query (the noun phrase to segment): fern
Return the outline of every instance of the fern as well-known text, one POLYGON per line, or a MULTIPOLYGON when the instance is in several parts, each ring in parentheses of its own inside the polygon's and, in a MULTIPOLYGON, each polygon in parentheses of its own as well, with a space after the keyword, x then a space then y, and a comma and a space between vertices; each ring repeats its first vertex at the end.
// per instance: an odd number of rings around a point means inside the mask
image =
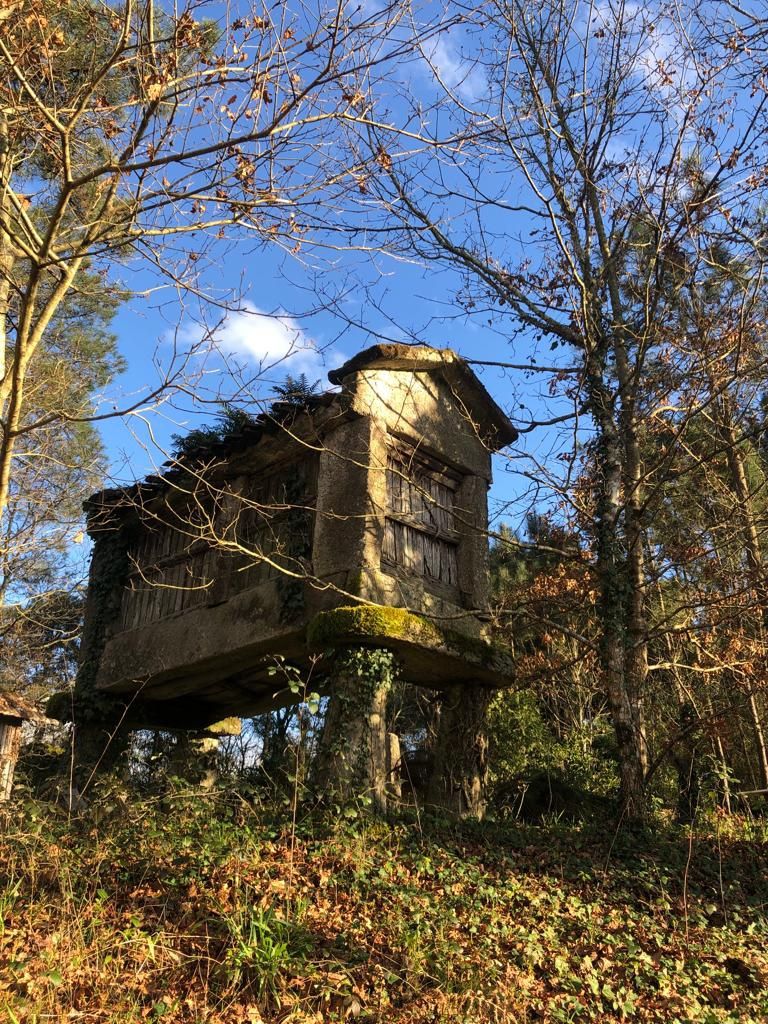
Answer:
POLYGON ((285 403, 303 408, 317 394, 320 381, 318 380, 311 383, 303 371, 298 377, 287 375, 283 383, 273 387, 272 394, 276 396, 275 406, 285 403))
POLYGON ((257 426, 257 418, 244 410, 225 402, 216 415, 214 423, 191 431, 185 435, 172 434, 172 459, 176 461, 198 457, 212 448, 247 429, 257 426))
POLYGON ((320 381, 310 382, 305 373, 301 373, 298 377, 287 376, 282 384, 277 385, 271 390, 276 399, 270 406, 266 416, 257 417, 239 407, 224 403, 216 415, 214 423, 195 429, 184 435, 172 434, 172 461, 188 461, 200 458, 217 446, 246 431, 256 427, 267 418, 281 422, 292 415, 307 409, 318 392, 320 381))

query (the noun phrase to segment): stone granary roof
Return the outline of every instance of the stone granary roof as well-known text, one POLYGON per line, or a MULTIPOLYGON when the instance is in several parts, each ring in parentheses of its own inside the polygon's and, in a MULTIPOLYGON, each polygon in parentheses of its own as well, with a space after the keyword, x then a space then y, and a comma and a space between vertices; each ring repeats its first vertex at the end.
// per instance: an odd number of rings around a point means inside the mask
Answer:
POLYGON ((20 697, 14 694, 0 692, 0 718, 8 718, 15 719, 19 721, 29 721, 35 723, 41 723, 47 720, 45 716, 36 710, 34 706, 20 697))
POLYGON ((345 379, 355 372, 382 368, 399 370, 439 372, 452 388, 460 387, 466 411, 474 420, 479 433, 494 451, 518 440, 518 432, 503 411, 497 404, 466 361, 451 349, 438 349, 425 345, 412 345, 401 343, 384 343, 375 345, 359 353, 342 366, 327 375, 331 383, 343 385, 345 379))
POLYGON ((268 411, 245 417, 242 423, 217 439, 208 441, 198 449, 166 462, 163 475, 153 474, 136 483, 97 491, 82 504, 94 527, 98 530, 98 520, 106 515, 106 520, 126 509, 130 510, 167 490, 175 478, 199 460, 223 460, 260 445, 272 438, 285 437, 286 427, 296 424, 296 434, 302 434, 302 421, 311 418, 315 430, 318 425, 317 415, 327 409, 329 424, 337 423, 338 411, 350 415, 346 385, 358 372, 377 369, 423 371, 443 377, 453 392, 460 391, 463 411, 472 422, 477 434, 491 451, 497 451, 516 441, 519 433, 464 359, 450 349, 438 349, 424 344, 380 343, 360 352, 340 367, 327 373, 330 383, 341 387, 341 393, 331 390, 305 396, 300 402, 274 401, 268 411))

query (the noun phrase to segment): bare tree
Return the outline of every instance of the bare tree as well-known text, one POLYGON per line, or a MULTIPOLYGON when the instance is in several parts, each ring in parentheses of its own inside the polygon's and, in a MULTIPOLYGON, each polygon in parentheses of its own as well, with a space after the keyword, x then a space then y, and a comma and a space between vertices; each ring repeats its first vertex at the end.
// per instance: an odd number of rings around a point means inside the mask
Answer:
MULTIPOLYGON (((337 124, 363 102, 359 84, 374 63, 396 55, 400 45, 387 35, 397 17, 396 4, 372 14, 339 3, 277 8, 258 2, 223 4, 194 0, 169 8, 152 0, 54 2, 50 0, 13 0, 0 11, 0 385, 0 519, 4 520, 22 465, 35 459, 56 430, 116 412, 94 409, 94 389, 68 388, 65 398, 55 393, 61 378, 51 360, 51 330, 69 303, 99 274, 107 303, 127 292, 114 271, 149 269, 163 285, 203 309, 213 300, 220 320, 238 297, 210 275, 234 241, 277 246, 298 254, 319 227, 333 221, 333 202, 341 201, 353 168, 338 143, 337 124)), ((179 352, 137 405, 163 389, 182 384, 187 358, 179 352)), ((0 544, 11 547, 14 531, 3 528, 0 544)))
POLYGON ((648 669, 649 578, 644 542, 655 478, 668 456, 654 444, 653 417, 659 368, 669 357, 680 321, 669 275, 682 245, 700 254, 696 273, 707 273, 707 250, 718 236, 737 225, 745 247, 754 249, 757 231, 755 192, 743 186, 763 145, 764 90, 754 89, 746 104, 741 89, 745 47, 736 25, 720 26, 717 38, 694 5, 657 3, 640 9, 617 0, 605 4, 581 0, 491 0, 466 10, 451 60, 433 46, 421 47, 438 95, 430 106, 411 106, 407 123, 384 111, 357 117, 358 146, 378 158, 378 174, 368 187, 379 195, 396 248, 454 269, 464 280, 458 299, 468 317, 483 315, 501 332, 513 333, 518 369, 551 374, 552 392, 571 402, 570 435, 591 458, 588 499, 575 494, 577 453, 562 452, 566 471, 558 486, 559 498, 591 516, 590 530, 600 630, 599 663, 618 748, 624 812, 631 817, 642 813, 649 754, 644 708, 648 669), (541 356, 543 342, 556 355, 541 356))

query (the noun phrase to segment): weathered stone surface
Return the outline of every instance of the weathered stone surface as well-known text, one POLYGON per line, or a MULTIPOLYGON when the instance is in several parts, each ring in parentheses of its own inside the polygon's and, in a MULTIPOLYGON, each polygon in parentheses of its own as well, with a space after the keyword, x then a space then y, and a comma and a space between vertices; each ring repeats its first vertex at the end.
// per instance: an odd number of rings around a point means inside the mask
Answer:
POLYGON ((387 795, 395 801, 400 801, 402 797, 402 756, 400 740, 398 734, 390 731, 387 735, 387 795))
POLYGON ((218 752, 218 738, 202 734, 186 733, 178 736, 171 755, 169 767, 169 773, 183 779, 193 785, 205 790, 213 788, 218 778, 217 764, 218 752))
POLYGON ((356 642, 389 648, 397 652, 407 678, 437 688, 466 680, 468 675, 489 685, 504 686, 512 682, 513 664, 510 650, 479 637, 470 636, 439 624, 435 620, 397 607, 361 604, 357 606, 337 608, 317 615, 308 625, 307 642, 310 647, 321 650, 356 642))
MULTIPOLYGON (((328 374, 332 383, 344 384, 353 373, 369 374, 382 370, 390 373, 405 372, 427 379, 435 379, 447 386, 464 420, 471 424, 472 430, 491 450, 497 450, 516 441, 518 433, 464 360, 450 349, 436 349, 429 346, 392 343, 376 345, 359 353, 340 368, 328 374)), ((414 426, 425 423, 415 408, 414 426)), ((428 430, 437 419, 425 424, 428 430)), ((389 402, 393 409, 398 410, 399 405, 389 402)), ((455 428, 455 417, 450 427, 455 428)))
POLYGON ((353 649, 338 653, 329 681, 330 698, 317 761, 315 787, 320 797, 344 804, 360 801, 365 805, 369 802, 377 813, 386 813, 390 773, 388 732, 386 719, 387 701, 393 678, 394 660, 389 652, 382 650, 353 649))

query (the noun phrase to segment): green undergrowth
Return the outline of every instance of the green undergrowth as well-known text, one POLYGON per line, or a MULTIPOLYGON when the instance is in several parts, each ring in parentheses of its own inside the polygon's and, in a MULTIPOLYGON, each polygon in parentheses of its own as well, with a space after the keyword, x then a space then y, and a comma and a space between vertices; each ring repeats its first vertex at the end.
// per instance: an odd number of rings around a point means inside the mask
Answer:
POLYGON ((755 825, 626 834, 593 827, 462 825, 416 820, 385 824, 360 816, 286 818, 233 797, 192 798, 181 794, 143 802, 124 794, 103 797, 83 815, 70 820, 59 807, 29 802, 4 813, 0 846, 0 1019, 33 1024, 46 1021, 171 1022, 210 1024, 356 1021, 395 1024, 476 1024, 579 1021, 726 1022, 768 1020, 768 891, 765 837, 755 825))

